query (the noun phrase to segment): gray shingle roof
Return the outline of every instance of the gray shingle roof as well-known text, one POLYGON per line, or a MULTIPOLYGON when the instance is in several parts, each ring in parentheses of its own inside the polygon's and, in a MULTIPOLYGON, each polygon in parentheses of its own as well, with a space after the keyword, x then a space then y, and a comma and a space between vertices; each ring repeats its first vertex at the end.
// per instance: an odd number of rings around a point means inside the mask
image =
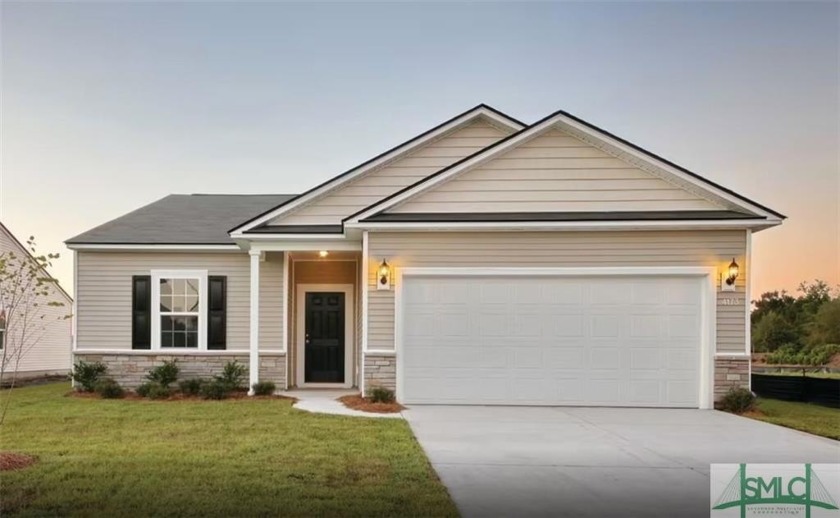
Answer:
POLYGON ((229 229, 292 198, 297 195, 217 195, 194 194, 190 195, 170 195, 67 240, 68 244, 234 244, 228 235, 229 229))

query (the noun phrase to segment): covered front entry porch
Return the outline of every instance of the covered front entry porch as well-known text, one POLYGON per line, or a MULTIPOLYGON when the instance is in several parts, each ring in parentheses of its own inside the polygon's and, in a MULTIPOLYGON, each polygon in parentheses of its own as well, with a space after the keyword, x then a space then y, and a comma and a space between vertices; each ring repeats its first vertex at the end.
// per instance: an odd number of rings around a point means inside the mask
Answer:
POLYGON ((277 389, 293 389, 320 388, 347 389, 359 386, 362 314, 361 299, 362 257, 361 250, 354 250, 354 243, 344 242, 339 245, 327 244, 302 250, 280 250, 264 246, 251 248, 250 348, 249 353, 250 387, 260 380, 260 370, 269 359, 264 346, 260 348, 260 322, 269 319, 283 319, 283 351, 285 358, 285 384, 277 389), (261 273, 270 271, 265 262, 274 263, 281 261, 283 265, 282 300, 278 302, 259 294, 261 290, 277 293, 277 287, 271 287, 280 280, 261 273))

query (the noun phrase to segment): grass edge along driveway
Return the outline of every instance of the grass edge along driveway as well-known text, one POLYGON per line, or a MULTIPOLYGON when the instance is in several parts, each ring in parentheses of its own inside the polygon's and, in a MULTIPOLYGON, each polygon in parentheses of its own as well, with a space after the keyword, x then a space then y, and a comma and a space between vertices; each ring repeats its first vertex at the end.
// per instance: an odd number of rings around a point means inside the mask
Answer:
POLYGON ((840 410, 813 404, 797 402, 792 402, 763 398, 759 398, 757 402, 757 412, 751 412, 744 415, 747 417, 840 441, 840 410))
POLYGON ((0 514, 40 515, 111 516, 457 516, 457 511, 405 421, 320 415, 294 410, 289 400, 163 401, 100 400, 66 397, 70 385, 62 383, 16 389, 2 432, 0 449, 35 455, 39 463, 23 470, 0 473, 0 514))

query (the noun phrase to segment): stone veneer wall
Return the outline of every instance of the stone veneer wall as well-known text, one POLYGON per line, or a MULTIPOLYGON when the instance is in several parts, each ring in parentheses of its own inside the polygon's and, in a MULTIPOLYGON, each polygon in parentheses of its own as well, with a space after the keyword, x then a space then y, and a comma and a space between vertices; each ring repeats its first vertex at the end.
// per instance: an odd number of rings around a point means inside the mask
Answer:
POLYGON ((719 401, 730 389, 739 387, 750 388, 750 359, 747 357, 715 357, 714 374, 714 400, 719 401))
POLYGON ((396 357, 393 355, 376 354, 364 353, 364 379, 366 392, 375 386, 382 386, 396 391, 396 357))
MULTIPOLYGON (((191 378, 209 378, 220 373, 227 362, 235 360, 246 367, 246 384, 248 379, 249 353, 232 352, 223 354, 161 354, 155 353, 141 354, 135 353, 126 354, 109 353, 105 354, 76 354, 74 361, 100 362, 108 366, 108 370, 106 375, 113 378, 126 388, 132 389, 146 381, 146 375, 150 369, 161 364, 165 360, 177 359, 180 369, 179 380, 191 378)), ((286 375, 286 354, 270 354, 262 353, 259 358, 260 370, 260 381, 273 381, 280 390, 285 389, 286 375)))

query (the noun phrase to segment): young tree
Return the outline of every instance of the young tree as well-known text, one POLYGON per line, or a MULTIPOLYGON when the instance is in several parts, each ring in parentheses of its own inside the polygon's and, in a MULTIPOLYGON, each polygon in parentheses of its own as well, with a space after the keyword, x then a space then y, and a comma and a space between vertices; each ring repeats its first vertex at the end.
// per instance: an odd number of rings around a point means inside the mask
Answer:
POLYGON ((812 345, 835 344, 840 344, 840 295, 833 300, 824 303, 817 312, 811 324, 809 340, 812 345))
MULTIPOLYGON (((34 237, 30 237, 26 243, 29 254, 12 251, 0 253, 0 324, 2 331, 0 335, 0 386, 13 389, 17 380, 17 372, 21 362, 41 340, 51 325, 58 320, 70 318, 69 314, 54 317, 54 311, 47 311, 47 308, 66 306, 60 297, 57 281, 47 273, 47 268, 52 266, 52 261, 58 258, 59 254, 37 255, 34 237)), ((0 425, 3 424, 13 390, 2 390, 0 394, 0 425)))

